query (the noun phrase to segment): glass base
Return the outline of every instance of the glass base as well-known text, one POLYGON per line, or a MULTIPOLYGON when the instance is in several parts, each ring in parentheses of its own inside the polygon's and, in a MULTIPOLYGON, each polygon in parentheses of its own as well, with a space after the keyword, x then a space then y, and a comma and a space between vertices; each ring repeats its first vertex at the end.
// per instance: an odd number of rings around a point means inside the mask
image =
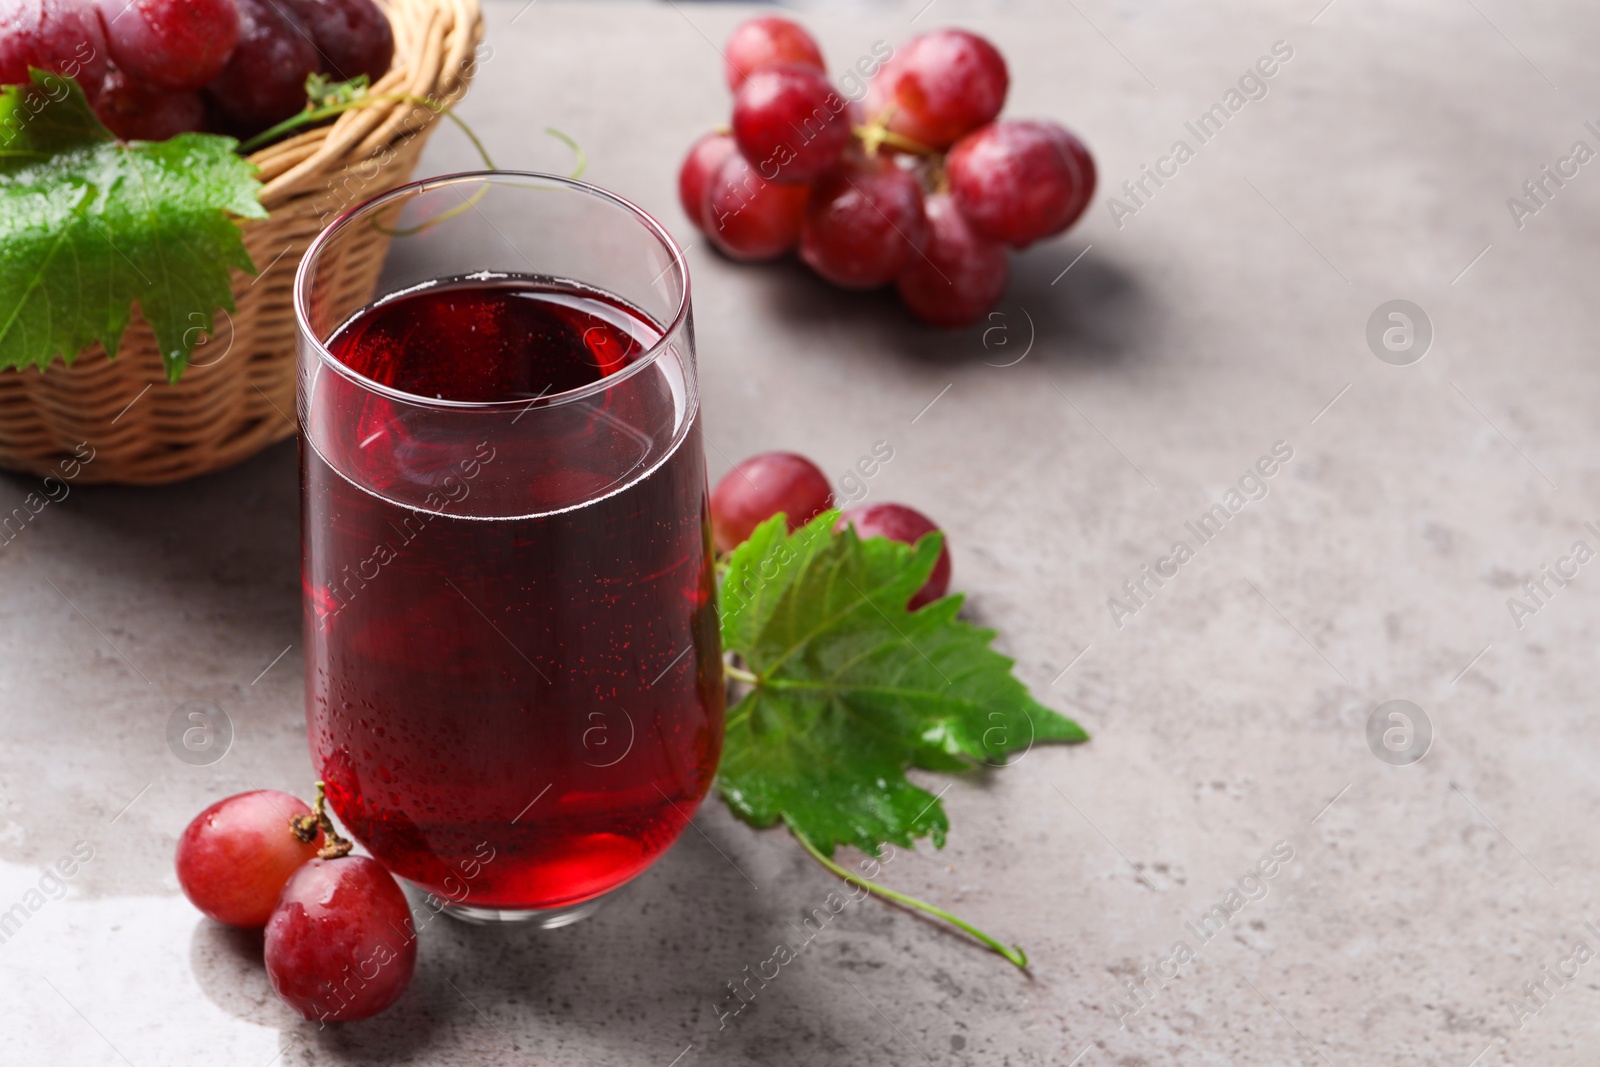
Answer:
MULTIPOLYGON (((598 897, 576 904, 551 908, 508 909, 492 908, 445 902, 438 912, 457 921, 473 925, 493 926, 517 925, 541 929, 554 929, 570 925, 594 915, 619 891, 620 887, 598 897)), ((415 894, 432 897, 436 901, 440 899, 429 891, 412 883, 406 883, 415 894)))

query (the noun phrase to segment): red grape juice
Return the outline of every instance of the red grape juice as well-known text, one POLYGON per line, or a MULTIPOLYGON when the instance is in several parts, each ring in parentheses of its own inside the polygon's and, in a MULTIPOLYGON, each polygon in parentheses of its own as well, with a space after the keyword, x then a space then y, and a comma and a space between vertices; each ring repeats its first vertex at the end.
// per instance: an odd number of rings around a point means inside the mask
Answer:
POLYGON ((675 840, 712 782, 721 747, 724 701, 703 454, 691 375, 669 348, 646 366, 633 364, 661 338, 661 327, 605 294, 526 279, 444 281, 386 299, 357 313, 325 343, 352 376, 325 369, 301 400, 307 711, 312 756, 340 821, 391 871, 459 904, 494 909, 562 908, 597 896, 637 875, 675 840), (616 382, 567 404, 560 395, 605 379, 616 382), (664 432, 645 398, 667 396, 664 432))

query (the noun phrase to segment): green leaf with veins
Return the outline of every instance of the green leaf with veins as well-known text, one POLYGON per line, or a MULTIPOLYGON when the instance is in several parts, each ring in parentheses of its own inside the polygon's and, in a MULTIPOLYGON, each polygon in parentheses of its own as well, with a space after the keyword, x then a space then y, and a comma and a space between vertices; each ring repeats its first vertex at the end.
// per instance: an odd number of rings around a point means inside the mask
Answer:
POLYGON ((160 143, 120 142, 97 120, 76 82, 33 71, 33 85, 0 89, 0 367, 45 366, 58 356, 69 362, 94 341, 115 355, 135 301, 154 331, 170 379, 178 379, 200 334, 212 331, 216 308, 234 310, 230 268, 255 272, 233 217, 264 218, 254 167, 234 153, 234 139, 190 132, 160 143))
POLYGON ((733 811, 760 828, 782 820, 826 855, 842 842, 871 853, 884 841, 905 846, 926 835, 941 847, 949 824, 938 799, 905 778, 908 766, 947 772, 995 762, 1038 741, 1084 741, 1088 736, 1077 724, 1036 702, 1012 673, 1013 661, 989 647, 996 633, 956 618, 963 598, 951 595, 911 613, 904 606, 930 575, 942 547, 942 534, 930 533, 913 546, 832 529, 838 513, 830 512, 790 535, 781 515, 764 524, 731 555, 721 589, 723 647, 739 655, 753 680, 750 690, 729 713, 718 785, 733 811))

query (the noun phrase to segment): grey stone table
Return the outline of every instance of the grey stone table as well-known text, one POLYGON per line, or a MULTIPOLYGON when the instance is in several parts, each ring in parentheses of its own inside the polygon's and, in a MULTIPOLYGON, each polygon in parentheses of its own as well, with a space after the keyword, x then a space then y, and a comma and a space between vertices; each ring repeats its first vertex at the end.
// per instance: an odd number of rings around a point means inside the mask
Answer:
MULTIPOLYGON (((251 943, 200 919, 178 892, 169 860, 176 833, 210 799, 255 786, 306 792, 310 777, 301 709, 294 448, 284 445, 229 472, 161 491, 76 487, 0 551, 0 910, 25 905, 0 948, 4 1064, 679 1064, 1563 1065, 1595 1062, 1599 950, 1600 731, 1592 708, 1600 610, 1597 327, 1600 215, 1598 17, 1576 1, 1525 6, 1499 0, 1171 3, 967 4, 954 0, 806 13, 838 71, 879 41, 954 22, 991 35, 1012 61, 1011 113, 1059 116, 1082 133, 1100 160, 1103 192, 1081 226, 1018 257, 1007 301, 986 327, 947 335, 917 327, 884 296, 840 294, 790 264, 738 268, 708 253, 675 206, 674 171, 687 143, 728 114, 715 45, 746 11, 721 5, 497 3, 488 11, 492 54, 464 111, 506 166, 568 170, 568 149, 537 131, 558 126, 587 150, 590 177, 657 211, 691 248, 712 476, 757 449, 803 449, 839 478, 879 440, 895 453, 866 491, 923 507, 950 531, 959 586, 1038 692, 1094 731, 1090 745, 1037 751, 982 780, 921 779, 944 796, 954 828, 948 848, 900 853, 885 878, 1029 949, 1027 976, 945 930, 873 901, 849 906, 736 1016, 729 989, 835 887, 781 832, 753 833, 713 800, 671 852, 596 919, 546 935, 429 924, 412 989, 380 1019, 318 1031, 275 1001, 251 943), (232 751, 208 767, 180 763, 165 740, 174 708, 214 701, 233 721, 232 751), (90 857, 65 881, 46 872, 78 844, 90 857)), ((444 128, 423 163, 432 172, 471 166, 465 142, 444 128)), ((34 484, 6 476, 0 493, 19 502, 34 484)))

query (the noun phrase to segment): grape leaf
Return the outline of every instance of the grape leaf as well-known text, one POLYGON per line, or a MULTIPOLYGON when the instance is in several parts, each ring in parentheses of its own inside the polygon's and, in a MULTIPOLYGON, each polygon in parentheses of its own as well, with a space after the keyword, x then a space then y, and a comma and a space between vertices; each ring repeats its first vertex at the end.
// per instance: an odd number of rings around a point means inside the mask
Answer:
POLYGON ((169 378, 178 379, 200 334, 212 331, 216 308, 233 309, 230 267, 255 273, 233 217, 264 218, 253 166, 235 154, 233 138, 188 132, 161 143, 119 142, 97 119, 75 81, 34 70, 32 85, 0 89, 0 367, 45 366, 58 356, 69 362, 96 340, 115 355, 135 301, 154 330, 169 378))
POLYGON ((872 852, 884 841, 906 846, 925 835, 941 848, 949 824, 938 798, 909 782, 906 768, 952 771, 998 761, 1039 741, 1084 741, 1088 736, 1077 724, 1036 702, 1011 671, 1013 661, 990 648, 995 632, 959 620, 962 596, 948 596, 911 613, 904 605, 926 580, 941 553, 942 534, 931 533, 912 546, 831 529, 838 514, 830 511, 791 535, 781 515, 765 523, 731 555, 721 589, 723 644, 756 680, 729 713, 718 785, 730 808, 755 827, 768 827, 780 819, 828 856, 839 843, 872 852))

